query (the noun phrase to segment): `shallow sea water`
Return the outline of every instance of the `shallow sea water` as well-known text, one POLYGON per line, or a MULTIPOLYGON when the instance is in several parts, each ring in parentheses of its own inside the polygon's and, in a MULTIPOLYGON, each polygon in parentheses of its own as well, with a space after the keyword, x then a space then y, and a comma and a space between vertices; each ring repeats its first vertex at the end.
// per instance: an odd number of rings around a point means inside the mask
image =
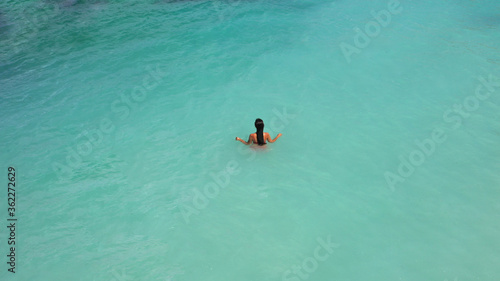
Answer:
MULTIPOLYGON (((500 147, 500 22, 498 1, 366 1, 102 1, 5 1, 0 4, 0 164, 6 176, 8 166, 17 168, 16 207, 16 274, 7 272, 7 229, 0 230, 0 280, 260 280, 397 280, 426 281, 498 280, 500 257, 500 147), (271 134, 283 133, 283 137, 265 149, 248 148, 233 139, 254 132, 254 118, 262 118, 271 134), (382 25, 376 24, 372 12, 393 11, 382 25), (363 39, 357 30, 373 35, 363 39)), ((1 189, 0 219, 7 224, 7 191, 1 189)))

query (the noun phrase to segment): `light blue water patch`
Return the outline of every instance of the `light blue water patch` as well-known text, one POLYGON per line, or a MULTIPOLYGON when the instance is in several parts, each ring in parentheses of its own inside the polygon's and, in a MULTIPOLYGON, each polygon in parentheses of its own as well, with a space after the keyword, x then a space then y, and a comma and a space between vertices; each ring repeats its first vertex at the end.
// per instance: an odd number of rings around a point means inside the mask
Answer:
MULTIPOLYGON (((1 165, 5 174, 9 165, 17 168, 16 274, 6 271, 7 231, 0 232, 1 280, 482 280, 498 280, 499 247, 499 164, 500 44, 497 0, 463 1, 129 1, 5 1, 0 5, 1 165), (249 148, 233 140, 236 136, 246 139, 254 130, 254 118, 263 118, 267 132, 284 135, 265 149, 249 148)), ((0 215, 6 220, 7 200, 0 200, 0 215)))

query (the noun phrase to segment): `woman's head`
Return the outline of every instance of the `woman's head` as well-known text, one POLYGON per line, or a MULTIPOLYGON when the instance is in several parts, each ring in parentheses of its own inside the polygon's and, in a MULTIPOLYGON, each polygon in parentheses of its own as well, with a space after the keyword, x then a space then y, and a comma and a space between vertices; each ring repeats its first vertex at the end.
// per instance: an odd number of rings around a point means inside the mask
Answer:
POLYGON ((258 118, 255 121, 255 126, 257 130, 256 135, 257 133, 257 140, 259 145, 263 145, 265 144, 263 132, 264 127, 264 123, 262 119, 258 118))
POLYGON ((258 118, 255 121, 255 126, 257 130, 262 129, 262 131, 264 127, 264 123, 262 119, 258 118))

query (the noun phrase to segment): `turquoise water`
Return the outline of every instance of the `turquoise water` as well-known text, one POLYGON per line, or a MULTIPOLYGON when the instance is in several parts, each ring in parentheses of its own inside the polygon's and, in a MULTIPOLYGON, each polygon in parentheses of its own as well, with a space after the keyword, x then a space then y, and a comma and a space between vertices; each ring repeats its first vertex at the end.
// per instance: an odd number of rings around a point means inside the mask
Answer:
POLYGON ((0 153, 2 177, 0 220, 7 226, 7 167, 16 167, 16 274, 7 271, 8 234, 4 225, 0 233, 0 280, 284 280, 405 280, 426 281, 498 280, 500 257, 500 124, 500 3, 496 1, 372 1, 104 1, 3 1, 0 5, 0 153), (268 132, 284 136, 263 150, 246 147, 233 139, 254 132, 253 120, 263 118, 268 132))

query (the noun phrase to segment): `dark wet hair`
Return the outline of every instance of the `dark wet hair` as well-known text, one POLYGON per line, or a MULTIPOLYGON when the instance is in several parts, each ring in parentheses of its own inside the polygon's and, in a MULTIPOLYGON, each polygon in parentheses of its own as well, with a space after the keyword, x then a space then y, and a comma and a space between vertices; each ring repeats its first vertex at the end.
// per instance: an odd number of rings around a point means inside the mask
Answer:
POLYGON ((258 118, 255 121, 255 126, 257 130, 256 132, 257 136, 258 145, 264 145, 266 144, 264 140, 264 123, 262 119, 258 118))

